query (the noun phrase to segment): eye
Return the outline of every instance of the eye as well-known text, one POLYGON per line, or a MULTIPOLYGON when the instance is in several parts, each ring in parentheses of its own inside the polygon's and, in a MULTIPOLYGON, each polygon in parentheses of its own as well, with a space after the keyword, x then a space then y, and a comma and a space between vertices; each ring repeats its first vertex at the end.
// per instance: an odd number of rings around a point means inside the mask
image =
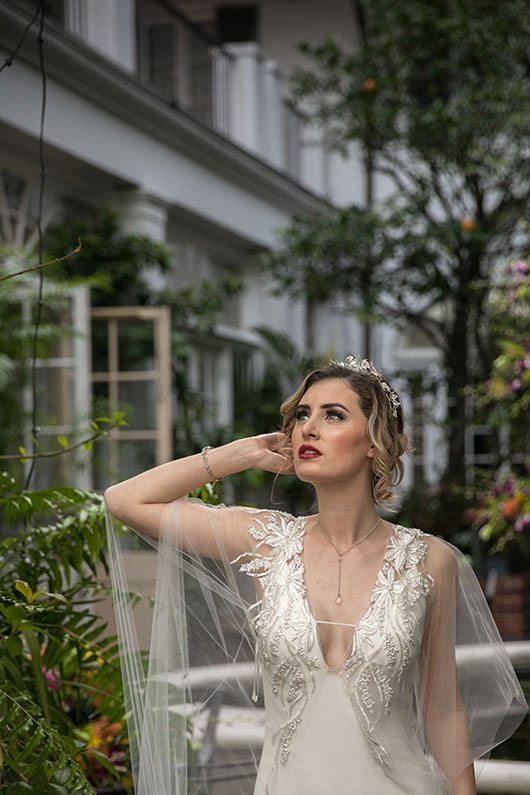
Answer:
POLYGON ((342 412, 338 410, 333 409, 329 409, 325 415, 329 417, 333 415, 333 416, 337 417, 341 420, 345 418, 345 414, 342 412))
POLYGON ((297 409, 295 412, 295 419, 298 420, 302 419, 303 416, 308 414, 307 410, 303 409, 297 409))

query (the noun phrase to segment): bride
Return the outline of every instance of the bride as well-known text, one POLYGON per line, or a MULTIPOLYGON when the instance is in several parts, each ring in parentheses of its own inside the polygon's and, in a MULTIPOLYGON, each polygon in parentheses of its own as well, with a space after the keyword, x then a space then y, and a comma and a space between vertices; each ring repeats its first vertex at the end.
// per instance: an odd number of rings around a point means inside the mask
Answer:
MULTIPOLYGON (((254 790, 255 795, 359 795, 372 792, 381 795, 475 795, 478 761, 513 732, 526 713, 526 702, 469 561, 455 547, 438 537, 384 520, 403 473, 402 455, 408 450, 401 399, 370 362, 351 356, 310 372, 296 392, 282 404, 283 431, 241 439, 156 467, 106 489, 105 498, 110 514, 159 546, 159 567, 148 677, 134 663, 134 636, 127 598, 115 599, 123 647, 122 667, 127 690, 137 795, 184 795, 189 791, 185 763, 190 750, 189 727, 182 715, 190 716, 193 666, 207 661, 194 651, 206 647, 207 634, 223 652, 215 661, 238 662, 241 649, 252 643, 264 700, 264 740, 254 790), (318 512, 298 517, 277 510, 209 505, 186 497, 189 492, 250 468, 296 476, 314 487, 318 512), (197 584, 190 609, 190 581, 197 584), (230 622, 241 642, 227 628, 230 622)), ((110 523, 109 542, 116 595, 125 593, 117 530, 110 523)), ((233 665, 227 677, 242 693, 248 689, 240 676, 241 666, 233 665)), ((249 706, 258 711, 256 686, 249 706)))

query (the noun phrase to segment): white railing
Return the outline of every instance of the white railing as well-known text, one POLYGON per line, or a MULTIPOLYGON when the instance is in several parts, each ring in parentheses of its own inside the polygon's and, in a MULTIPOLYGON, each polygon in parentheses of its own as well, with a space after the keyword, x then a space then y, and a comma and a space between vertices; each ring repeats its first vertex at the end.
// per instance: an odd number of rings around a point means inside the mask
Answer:
POLYGON ((152 90, 168 103, 184 111, 267 162, 295 181, 303 181, 305 161, 323 156, 323 152, 307 154, 303 142, 308 121, 287 97, 284 78, 276 63, 265 56, 256 42, 222 45, 206 34, 169 3, 162 0, 137 0, 138 61, 138 77, 152 90))
MULTIPOLYGON (((251 744, 257 753, 261 751, 264 735, 264 710, 220 705, 216 717, 216 727, 215 742, 217 748, 227 750, 251 744)), ((474 764, 478 775, 477 790, 478 795, 530 795, 530 762, 503 760, 479 760, 474 764)), ((170 678, 171 683, 181 687, 187 687, 192 691, 211 687, 222 683, 227 686, 245 683, 251 688, 255 674, 254 662, 196 667, 191 669, 188 674, 173 673, 170 678)), ((503 643, 516 670, 530 667, 530 641, 514 641, 503 643)), ((481 662, 486 664, 490 653, 487 647, 483 650, 482 659, 477 659, 477 648, 472 646, 460 646, 457 650, 457 661, 464 664, 472 658, 480 667, 481 662)), ((199 714, 201 704, 196 704, 199 714)), ((199 731, 206 726, 196 726, 199 731)))

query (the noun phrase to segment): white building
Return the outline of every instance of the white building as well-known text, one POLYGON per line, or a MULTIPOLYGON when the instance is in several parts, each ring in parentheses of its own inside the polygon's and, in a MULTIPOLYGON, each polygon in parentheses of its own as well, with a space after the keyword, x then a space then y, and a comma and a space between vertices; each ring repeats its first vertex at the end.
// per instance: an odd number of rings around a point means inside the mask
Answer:
MULTIPOLYGON (((118 210, 124 228, 170 244, 176 257, 169 283, 175 288, 201 278, 215 279, 227 272, 242 273, 246 288, 221 315, 213 338, 194 347, 190 365, 196 386, 209 397, 216 425, 232 420, 233 370, 255 354, 260 345, 252 327, 263 323, 285 333, 304 348, 307 320, 304 304, 270 295, 268 278, 257 268, 255 254, 275 246, 275 232, 295 216, 332 212, 333 204, 363 202, 363 174, 356 158, 343 159, 307 142, 315 140, 315 131, 289 102, 286 74, 301 59, 296 46, 302 39, 315 43, 332 34, 347 44, 356 38, 349 0, 260 0, 254 3, 198 0, 48 0, 44 44, 47 101, 44 126, 47 221, 56 220, 72 200, 90 207, 111 206, 118 210)), ((130 472, 169 457, 169 322, 163 311, 110 313, 100 309, 90 314, 85 295, 75 298, 74 324, 88 334, 96 323, 108 339, 108 361, 91 366, 87 345, 63 352, 52 364, 77 386, 73 416, 89 413, 89 376, 101 393, 142 407, 153 405, 152 416, 132 424, 114 444, 110 471, 130 472), (156 349, 142 371, 120 371, 118 348, 124 326, 134 322, 152 323, 156 349)), ((4 214, 15 220, 27 196, 34 207, 39 187, 38 145, 42 90, 35 22, 11 65, 0 74, 0 167, 6 188, 4 214)), ((435 352, 413 333, 402 335, 387 327, 374 331, 372 358, 389 373, 399 367, 422 372, 437 366, 435 352)), ((352 317, 321 306, 313 319, 316 350, 339 356, 362 351, 362 330, 352 317)), ((0 6, 0 59, 3 63, 20 41, 37 4, 34 0, 4 0, 0 6)), ((441 460, 441 436, 434 423, 423 428, 423 454, 415 474, 434 480, 441 460)))

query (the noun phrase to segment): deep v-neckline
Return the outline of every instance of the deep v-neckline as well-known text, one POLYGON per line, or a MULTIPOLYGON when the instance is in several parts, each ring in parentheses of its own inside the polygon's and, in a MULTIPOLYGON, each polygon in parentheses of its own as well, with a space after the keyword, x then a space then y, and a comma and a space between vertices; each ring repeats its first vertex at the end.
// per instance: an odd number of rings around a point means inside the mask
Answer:
POLYGON ((331 667, 326 660, 321 641, 318 621, 307 596, 306 571, 304 559, 304 550, 307 527, 307 520, 311 517, 306 517, 302 528, 301 545, 298 557, 301 570, 301 576, 303 588, 302 598, 308 613, 312 621, 317 645, 322 659, 329 672, 340 674, 344 672, 353 653, 355 637, 361 624, 366 621, 373 610, 377 601, 375 597, 381 574, 385 568, 395 539, 401 526, 394 523, 387 543, 382 560, 377 572, 373 586, 370 592, 368 603, 355 624, 336 622, 324 622, 331 624, 351 627, 351 641, 346 659, 339 669, 331 667))

